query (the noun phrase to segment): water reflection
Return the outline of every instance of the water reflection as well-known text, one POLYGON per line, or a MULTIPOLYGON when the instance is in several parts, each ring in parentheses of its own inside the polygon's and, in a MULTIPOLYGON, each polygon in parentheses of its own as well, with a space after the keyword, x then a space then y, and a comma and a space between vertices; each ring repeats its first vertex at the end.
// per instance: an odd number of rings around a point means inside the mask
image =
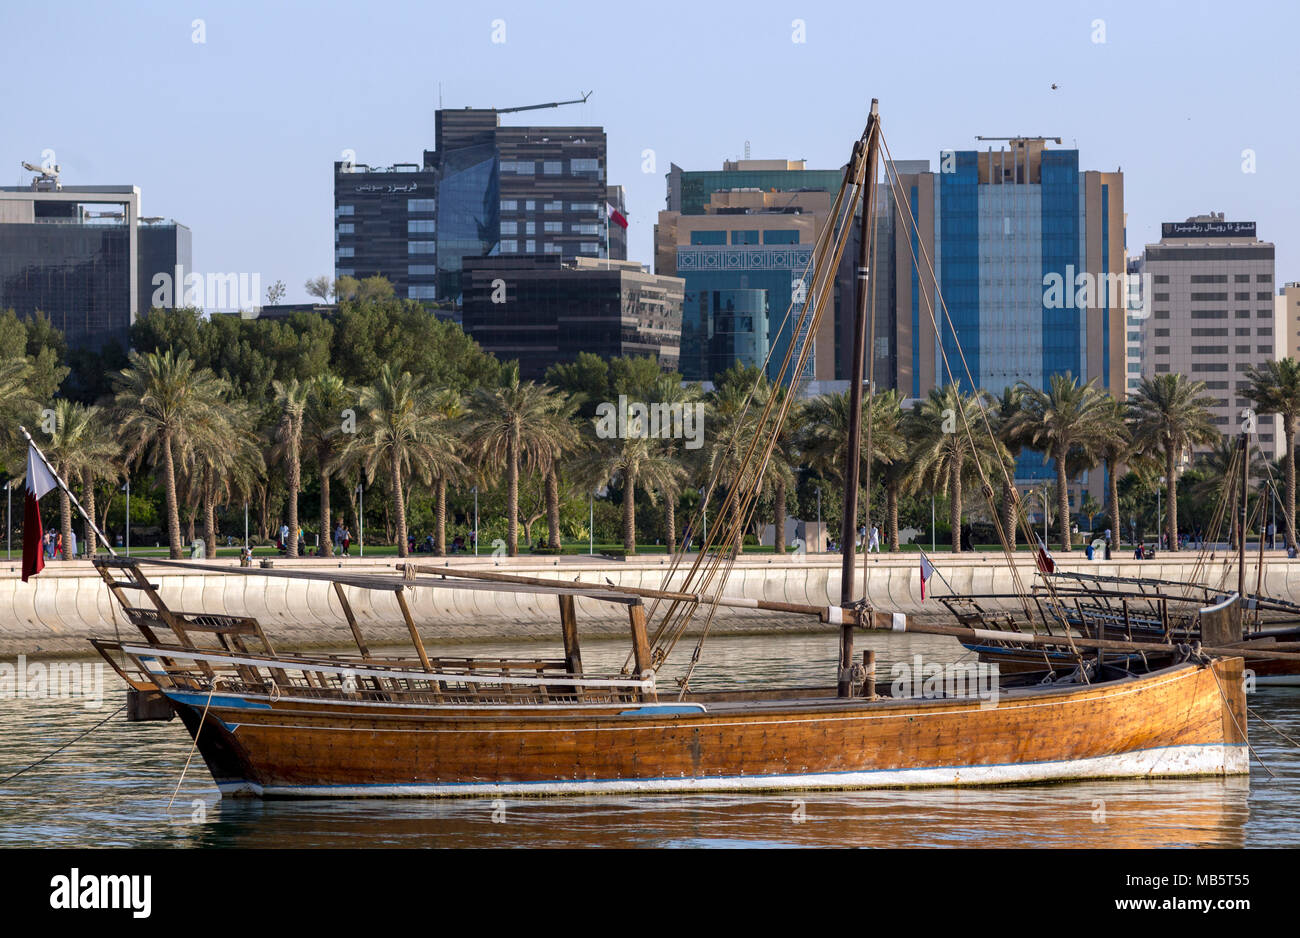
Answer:
MULTIPOLYGON (((197 755, 169 811, 168 804, 191 746, 180 722, 127 724, 119 716, 82 742, 0 789, 0 845, 107 846, 379 847, 456 846, 501 847, 965 846, 1008 847, 1299 846, 1300 828, 1292 808, 1300 794, 1300 751, 1255 720, 1251 744, 1279 777, 1271 780, 1253 759, 1250 779, 1129 780, 985 789, 590 797, 568 799, 300 801, 220 800, 197 755)), ((818 635, 712 637, 692 683, 700 688, 762 683, 821 683, 834 671, 836 636, 818 635)), ((104 709, 86 709, 76 700, 0 699, 0 777, 8 775, 103 719, 122 699, 117 683, 110 679, 104 709)), ((929 636, 868 636, 859 646, 876 648, 885 675, 890 662, 921 654, 938 661, 957 660, 963 650, 951 640, 929 636)), ((1262 717, 1293 737, 1300 737, 1300 690, 1255 693, 1248 702, 1262 717)), ((584 645, 584 661, 590 669, 618 668, 627 650, 623 641, 594 641, 584 645)), ((520 652, 516 643, 478 643, 440 646, 445 655, 520 652)), ((664 690, 680 672, 666 669, 660 680, 664 690)), ((684 663, 689 647, 677 650, 684 663)))

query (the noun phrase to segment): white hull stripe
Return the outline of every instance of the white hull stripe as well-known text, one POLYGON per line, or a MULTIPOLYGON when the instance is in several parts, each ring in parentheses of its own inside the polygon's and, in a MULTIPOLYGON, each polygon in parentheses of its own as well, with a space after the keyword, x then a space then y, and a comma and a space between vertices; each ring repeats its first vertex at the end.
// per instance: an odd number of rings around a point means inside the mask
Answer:
POLYGON ((218 785, 224 795, 250 794, 267 797, 442 797, 583 795, 593 794, 856 789, 1024 784, 1055 781, 1112 778, 1240 775, 1249 773, 1248 754, 1245 745, 1191 745, 1162 747, 1086 759, 1004 765, 875 770, 832 773, 570 781, 293 786, 263 786, 248 782, 228 782, 218 785))

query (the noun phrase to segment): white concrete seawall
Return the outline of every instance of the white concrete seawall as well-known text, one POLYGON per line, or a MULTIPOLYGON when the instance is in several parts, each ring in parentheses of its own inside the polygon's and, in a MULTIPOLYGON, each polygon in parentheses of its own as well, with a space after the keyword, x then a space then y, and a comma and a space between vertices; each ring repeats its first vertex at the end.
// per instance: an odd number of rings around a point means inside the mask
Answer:
MULTIPOLYGON (((88 562, 51 562, 42 574, 24 585, 17 561, 0 565, 0 655, 86 653, 88 637, 135 636, 135 630, 122 618, 101 579, 88 562)), ((186 573, 169 567, 145 567, 167 604, 176 610, 257 617, 273 642, 296 646, 349 644, 351 640, 340 606, 329 582, 205 572, 186 573)), ((557 607, 554 597, 513 592, 417 589, 406 596, 426 642, 559 637, 557 607)), ((1014 579, 999 553, 983 553, 955 558, 938 554, 934 559, 946 582, 934 577, 925 604, 920 599, 918 555, 888 555, 871 561, 867 595, 878 609, 928 615, 945 613, 937 598, 950 592, 1011 594, 1014 579)), ((725 590, 727 595, 820 606, 838 602, 841 558, 817 554, 800 561, 756 555, 738 561, 725 590)), ((666 564, 652 555, 627 561, 580 556, 555 559, 523 557, 498 563, 488 558, 448 558, 450 565, 601 585, 608 581, 627 586, 662 588, 666 564)), ((347 595, 366 640, 374 644, 407 641, 405 624, 392 593, 347 587, 347 595)), ((1119 560, 1098 564, 1057 554, 1059 567, 1129 577, 1192 578, 1194 554, 1166 555, 1150 561, 1119 560)), ((715 626, 718 631, 757 631, 829 628, 813 620, 740 609, 720 608, 715 626)), ((587 635, 625 635, 626 621, 623 608, 587 599, 578 599, 579 627, 587 635)), ((1300 560, 1289 561, 1277 550, 1265 562, 1264 592, 1300 603, 1300 560)), ((276 560, 276 570, 340 571, 340 560, 276 560)), ((345 573, 393 573, 394 557, 378 563, 354 558, 341 562, 345 573)), ((1027 586, 1033 581, 1032 558, 1026 553, 1019 558, 1020 576, 1027 586)), ((1212 565, 1211 582, 1219 582, 1225 570, 1221 555, 1212 565)), ((1258 567, 1252 557, 1246 574, 1253 590, 1258 567)), ((440 565, 442 560, 421 555, 415 562, 440 565)), ((988 599, 986 609, 1009 608, 1007 604, 988 599)), ((1228 575, 1227 587, 1236 588, 1235 570, 1228 575)))

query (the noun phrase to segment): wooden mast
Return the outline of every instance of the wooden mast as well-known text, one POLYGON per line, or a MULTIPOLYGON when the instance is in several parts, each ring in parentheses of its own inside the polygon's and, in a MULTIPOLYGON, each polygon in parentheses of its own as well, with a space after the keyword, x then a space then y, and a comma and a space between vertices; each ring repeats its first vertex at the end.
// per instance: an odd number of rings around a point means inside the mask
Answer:
POLYGON ((1240 439, 1240 450, 1242 457, 1242 466, 1240 492, 1240 508, 1238 572, 1238 594, 1244 604, 1246 596, 1246 528, 1248 520, 1249 436, 1244 430, 1240 439))
MULTIPOLYGON (((863 138, 855 144, 849 171, 856 173, 865 161, 865 169, 862 173, 862 215, 857 278, 858 285, 854 324, 853 359, 850 376, 849 422, 844 473, 845 484, 841 540, 842 567, 840 606, 849 607, 855 600, 855 554, 858 490, 860 474, 861 419, 866 335, 870 223, 872 214, 878 143, 878 100, 872 99, 870 114, 863 138)), ((853 621, 846 616, 841 628, 837 691, 839 697, 851 696, 851 671, 853 663, 853 621)))

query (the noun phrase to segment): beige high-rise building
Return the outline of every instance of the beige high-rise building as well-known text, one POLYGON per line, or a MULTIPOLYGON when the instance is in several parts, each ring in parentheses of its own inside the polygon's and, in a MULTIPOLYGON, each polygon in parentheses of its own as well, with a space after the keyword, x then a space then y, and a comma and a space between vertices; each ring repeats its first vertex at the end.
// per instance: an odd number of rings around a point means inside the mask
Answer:
MULTIPOLYGON (((1228 222, 1220 212, 1163 224, 1161 242, 1145 246, 1144 267, 1151 293, 1145 304, 1149 316, 1144 322, 1142 373, 1145 378, 1164 373, 1181 373, 1192 379, 1205 382, 1208 394, 1216 399, 1211 418, 1226 436, 1238 434, 1252 402, 1245 396, 1249 368, 1286 355, 1287 338, 1278 334, 1278 318, 1274 295, 1274 244, 1257 239, 1255 222, 1228 222)), ((1274 416, 1258 418, 1256 433, 1261 448, 1275 458, 1282 444, 1279 419, 1274 416)))
POLYGON ((1279 288, 1275 298, 1276 328, 1279 339, 1278 343, 1279 351, 1284 357, 1300 358, 1300 283, 1290 282, 1279 288))

